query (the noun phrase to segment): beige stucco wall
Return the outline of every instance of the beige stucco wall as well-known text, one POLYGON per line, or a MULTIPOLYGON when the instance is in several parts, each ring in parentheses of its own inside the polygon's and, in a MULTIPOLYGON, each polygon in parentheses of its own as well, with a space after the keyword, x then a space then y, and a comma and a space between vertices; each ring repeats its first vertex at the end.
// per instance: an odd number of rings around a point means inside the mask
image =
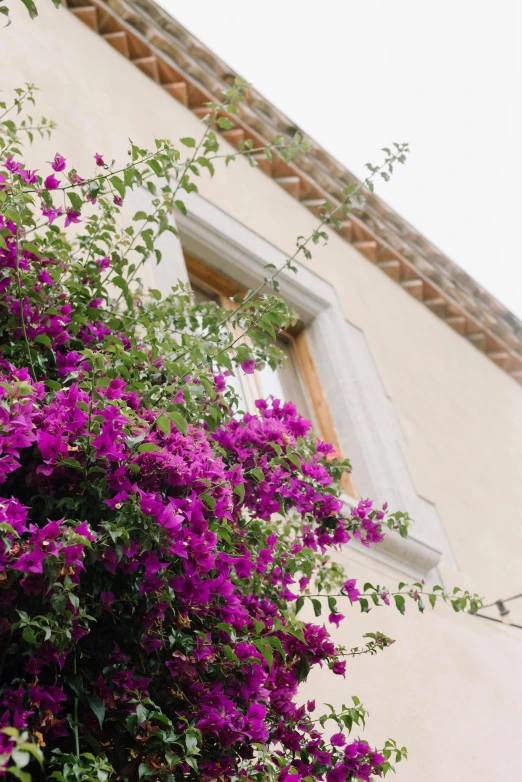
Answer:
MULTIPOLYGON (((338 237, 334 235, 326 248, 316 248, 309 266, 335 286, 347 319, 364 331, 382 378, 406 434, 405 453, 418 493, 436 504, 456 556, 463 581, 492 600, 522 591, 519 561, 522 553, 522 481, 522 388, 338 237)), ((396 644, 377 658, 358 658, 350 664, 346 684, 321 674, 318 698, 338 703, 354 693, 363 697, 372 717, 368 737, 380 740, 390 733, 410 747, 411 759, 401 770, 399 779, 421 781, 513 779, 513 769, 519 765, 514 749, 522 724, 522 689, 519 672, 522 632, 499 627, 481 620, 437 610, 436 614, 421 618, 411 611, 403 619, 390 610, 361 617, 353 611, 340 633, 347 645, 355 645, 363 631, 380 629, 398 640, 396 644)), ((150 147, 154 136, 175 138, 202 133, 199 121, 64 9, 56 12, 50 3, 41 1, 39 20, 30 23, 20 3, 13 4, 13 25, 0 33, 4 66, 0 86, 4 91, 30 80, 40 87, 38 109, 60 125, 51 144, 36 143, 31 166, 43 167, 57 149, 86 176, 93 170, 94 151, 125 162, 129 139, 150 147)), ((210 180, 202 178, 199 189, 203 196, 283 250, 293 252, 296 237, 311 232, 316 220, 272 181, 240 161, 210 180)), ((352 575, 391 585, 400 577, 351 550, 344 555, 352 575)))

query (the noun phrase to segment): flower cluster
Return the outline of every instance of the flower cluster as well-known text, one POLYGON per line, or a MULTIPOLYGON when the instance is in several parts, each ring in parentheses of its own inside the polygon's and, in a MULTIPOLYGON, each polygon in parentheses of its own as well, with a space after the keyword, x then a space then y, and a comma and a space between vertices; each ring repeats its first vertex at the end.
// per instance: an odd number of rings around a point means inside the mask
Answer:
MULTIPOLYGON (((154 239, 169 227, 165 215, 178 200, 178 189, 190 190, 188 175, 202 161, 190 160, 174 186, 169 175, 181 155, 167 142, 157 142, 155 154, 132 146, 132 163, 118 173, 96 152, 97 177, 85 182, 58 152, 43 176, 23 164, 12 136, 4 146, 0 212, 0 649, 0 772, 38 765, 40 748, 49 771, 59 780, 155 777, 162 780, 311 779, 339 782, 384 774, 402 753, 390 744, 379 754, 365 740, 348 738, 353 725, 364 725, 364 710, 358 706, 331 715, 339 730, 328 739, 322 719, 312 719, 315 704, 299 705, 298 687, 313 666, 323 665, 342 678, 347 670, 346 654, 336 648, 325 625, 296 618, 312 585, 337 588, 345 606, 364 600, 354 581, 329 564, 327 551, 357 538, 367 545, 381 541, 388 514, 365 500, 347 515, 336 480, 347 465, 334 458, 333 448, 317 439, 293 404, 275 399, 259 400, 253 413, 240 412, 233 390, 225 381, 235 365, 248 372, 279 357, 270 337, 291 318, 280 299, 252 301, 232 320, 234 328, 254 323, 252 346, 235 348, 225 313, 212 304, 197 305, 183 285, 164 298, 157 290, 145 296, 135 274, 154 251, 154 239), (128 189, 146 180, 153 197, 154 212, 135 215, 142 227, 121 232, 115 220, 128 189), (166 180, 160 194, 149 173, 166 180), (70 236, 69 225, 82 221, 81 233, 70 236), (55 223, 64 214, 63 230, 55 223)), ((344 618, 330 598, 330 622, 337 625, 344 618)), ((208 134, 202 156, 215 152, 217 141, 208 134)))

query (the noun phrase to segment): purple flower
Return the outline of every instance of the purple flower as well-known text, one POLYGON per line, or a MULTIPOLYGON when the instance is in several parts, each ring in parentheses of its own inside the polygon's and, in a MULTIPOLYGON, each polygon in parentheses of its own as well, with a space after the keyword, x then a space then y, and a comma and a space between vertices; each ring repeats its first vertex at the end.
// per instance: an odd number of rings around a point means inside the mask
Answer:
POLYGON ((58 209, 51 208, 47 207, 42 207, 42 212, 43 216, 49 218, 50 225, 55 219, 63 214, 62 210, 58 208, 58 209))
POLYGON ((59 172, 63 171, 66 167, 66 162, 65 158, 58 153, 56 153, 53 161, 51 162, 51 166, 55 172, 59 172))
POLYGON ((54 282, 47 271, 48 270, 42 269, 38 276, 38 280, 40 283, 52 285, 54 282))
POLYGON ((60 184, 60 180, 59 180, 52 174, 47 176, 44 182, 44 187, 48 190, 52 191, 58 188, 60 184))
POLYGON ((343 763, 337 763, 334 768, 327 772, 326 777, 326 782, 345 782, 348 775, 348 770, 343 763))
POLYGON ((102 610, 106 611, 110 611, 113 604, 115 600, 115 595, 111 592, 100 592, 100 606, 102 610))
POLYGON ((345 676, 346 670, 346 661, 335 661, 332 666, 332 670, 334 674, 339 675, 345 676))
POLYGON ((120 379, 115 378, 111 380, 107 388, 105 393, 107 398, 111 400, 121 398, 123 392, 126 387, 126 382, 120 379))
POLYGON ((225 393, 227 388, 225 378, 222 373, 214 376, 214 386, 215 390, 219 393, 225 393))
POLYGON ((22 167, 23 169, 23 164, 17 162, 13 160, 13 156, 12 155, 7 158, 7 159, 4 165, 7 169, 13 173, 14 173, 18 172, 22 167))
POLYGON ((122 207, 123 205, 123 199, 119 196, 114 196, 114 198, 113 200, 115 205, 119 206, 117 207, 122 207))
POLYGON ((91 543, 98 538, 91 530, 87 522, 85 521, 77 525, 74 530, 75 534, 87 538, 91 543))
POLYGON ((72 209, 68 209, 66 212, 66 216, 64 226, 66 228, 72 223, 79 223, 82 221, 78 218, 80 216, 78 212, 72 209))
POLYGON ((345 745, 346 743, 346 739, 343 733, 341 732, 340 732, 335 734, 331 736, 330 742, 332 746, 340 747, 345 745))
POLYGON ((23 169, 18 172, 21 177, 26 184, 35 184, 37 180, 36 177, 36 170, 32 171, 23 169))
POLYGON ((252 374, 255 370, 256 366, 256 362, 254 360, 248 359, 241 363, 241 367, 245 374, 252 374))
POLYGON ((330 613, 328 617, 328 621, 332 624, 333 624, 338 628, 341 621, 345 618, 343 614, 337 613, 330 613))
POLYGON ((295 772, 295 769, 292 769, 291 766, 285 766, 281 771, 278 776, 279 782, 300 782, 301 778, 300 774, 295 772))
POLYGON ((43 564, 46 554, 37 544, 32 551, 30 550, 23 553, 12 567, 15 569, 20 570, 26 573, 32 573, 41 574, 43 571, 43 564))
POLYGON ((84 361, 84 357, 75 351, 69 351, 66 353, 56 352, 56 360, 58 368, 58 375, 62 377, 81 368, 88 369, 89 367, 88 363, 84 361))
POLYGON ((105 163, 102 156, 98 153, 96 153, 95 156, 96 165, 99 166, 105 166, 105 163))
POLYGON ((360 591, 356 587, 356 579, 349 579, 343 583, 343 589, 351 602, 355 602, 359 599, 360 595, 360 591))
POLYGON ((314 711, 315 711, 316 705, 315 700, 311 700, 307 701, 307 709, 310 713, 314 711))
POLYGON ((105 257, 103 258, 99 258, 95 259, 95 261, 99 267, 100 271, 106 270, 106 269, 110 267, 111 263, 109 257, 105 257))

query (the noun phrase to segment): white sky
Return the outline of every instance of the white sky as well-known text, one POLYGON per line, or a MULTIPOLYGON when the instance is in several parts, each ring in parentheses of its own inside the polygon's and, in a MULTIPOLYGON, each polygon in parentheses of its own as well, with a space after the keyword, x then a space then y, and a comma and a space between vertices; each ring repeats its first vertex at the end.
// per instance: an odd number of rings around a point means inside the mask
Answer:
POLYGON ((400 168, 389 184, 380 184, 376 193, 522 319, 522 251, 519 239, 522 204, 522 0, 322 0, 264 0, 258 4, 239 0, 160 0, 163 7, 314 139, 358 176, 365 176, 364 163, 381 161, 381 148, 395 141, 408 141, 412 151, 406 167, 400 168))

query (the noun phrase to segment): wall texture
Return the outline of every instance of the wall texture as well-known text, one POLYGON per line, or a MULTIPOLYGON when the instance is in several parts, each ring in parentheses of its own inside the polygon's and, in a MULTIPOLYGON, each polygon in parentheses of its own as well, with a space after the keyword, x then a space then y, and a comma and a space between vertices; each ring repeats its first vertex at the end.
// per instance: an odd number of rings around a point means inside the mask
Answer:
MULTIPOLYGON (((522 553, 522 481, 522 388, 334 234, 326 248, 316 248, 309 266, 336 287, 346 320, 364 332, 384 384, 404 430, 404 453, 418 493, 436 505, 459 566, 454 582, 476 590, 492 600, 522 591, 519 561, 522 553)), ((396 739, 409 745, 412 757, 398 778, 405 780, 478 780, 513 778, 514 750, 522 722, 519 662, 522 645, 522 632, 437 609, 436 615, 422 618, 410 611, 404 619, 389 611, 362 616, 351 614, 339 631, 346 645, 356 645, 362 632, 381 629, 399 642, 376 659, 359 658, 350 664, 346 683, 319 674, 321 694, 336 703, 358 693, 374 716, 368 737, 385 740, 384 729, 392 724, 396 739)), ((125 161, 129 139, 149 147, 155 137, 199 136, 203 130, 199 121, 64 9, 56 11, 49 2, 41 2, 39 20, 30 22, 20 2, 13 5, 13 24, 2 32, 3 65, 2 91, 33 81, 40 89, 37 111, 58 121, 58 129, 51 143, 35 142, 30 166, 43 168, 58 150, 85 176, 94 171, 94 151, 125 161)), ((307 235, 317 224, 312 215, 263 174, 238 161, 211 181, 202 178, 200 192, 207 199, 282 250, 293 253, 297 235, 307 235)), ((352 550, 343 553, 351 574, 391 585, 401 577, 352 550)), ((308 686, 317 692, 317 680, 308 686)))

